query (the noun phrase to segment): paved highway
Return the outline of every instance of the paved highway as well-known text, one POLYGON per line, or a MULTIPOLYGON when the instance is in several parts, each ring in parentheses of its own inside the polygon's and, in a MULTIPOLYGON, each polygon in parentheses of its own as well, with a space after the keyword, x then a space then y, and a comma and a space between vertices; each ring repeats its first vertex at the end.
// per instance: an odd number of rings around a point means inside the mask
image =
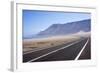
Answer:
POLYGON ((38 51, 32 52, 25 54, 23 54, 23 62, 33 62, 48 61, 56 61, 71 60, 77 60, 86 59, 90 59, 91 57, 91 51, 90 47, 91 49, 90 45, 90 41, 91 43, 90 38, 82 38, 82 39, 67 43, 63 44, 53 47, 45 49, 38 51))

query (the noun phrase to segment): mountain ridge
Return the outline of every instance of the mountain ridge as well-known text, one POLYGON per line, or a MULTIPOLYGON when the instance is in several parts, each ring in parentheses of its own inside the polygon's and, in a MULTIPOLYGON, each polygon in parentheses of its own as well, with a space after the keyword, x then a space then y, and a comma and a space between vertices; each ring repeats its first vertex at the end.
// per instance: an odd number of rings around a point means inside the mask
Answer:
POLYGON ((53 35, 64 35, 76 33, 80 31, 82 31, 87 32, 91 30, 91 25, 90 27, 91 22, 91 19, 88 19, 79 21, 71 22, 70 22, 62 24, 53 24, 49 27, 43 31, 40 32, 36 35, 40 36, 53 35))

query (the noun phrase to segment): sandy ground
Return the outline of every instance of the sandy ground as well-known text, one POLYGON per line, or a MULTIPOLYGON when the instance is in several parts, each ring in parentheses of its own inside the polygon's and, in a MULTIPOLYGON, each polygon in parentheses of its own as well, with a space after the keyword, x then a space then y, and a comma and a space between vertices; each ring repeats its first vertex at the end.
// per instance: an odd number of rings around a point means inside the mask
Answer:
POLYGON ((51 47, 59 45, 70 42, 80 39, 83 37, 87 37, 91 35, 90 34, 88 31, 88 33, 78 32, 78 33, 71 35, 61 36, 57 36, 45 38, 37 39, 31 39, 23 40, 23 52, 32 51, 30 50, 35 51, 45 49, 51 47))

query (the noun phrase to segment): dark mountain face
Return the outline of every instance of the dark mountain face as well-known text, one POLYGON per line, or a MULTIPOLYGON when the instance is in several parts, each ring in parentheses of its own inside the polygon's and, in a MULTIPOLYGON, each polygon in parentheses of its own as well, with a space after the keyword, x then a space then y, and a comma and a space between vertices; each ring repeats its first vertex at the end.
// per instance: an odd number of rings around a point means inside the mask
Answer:
POLYGON ((46 36, 59 35, 64 35, 76 33, 80 31, 82 31, 87 32, 91 30, 91 20, 89 19, 85 20, 79 21, 69 23, 61 24, 54 24, 49 27, 45 30, 38 33, 37 35, 40 36, 46 36))

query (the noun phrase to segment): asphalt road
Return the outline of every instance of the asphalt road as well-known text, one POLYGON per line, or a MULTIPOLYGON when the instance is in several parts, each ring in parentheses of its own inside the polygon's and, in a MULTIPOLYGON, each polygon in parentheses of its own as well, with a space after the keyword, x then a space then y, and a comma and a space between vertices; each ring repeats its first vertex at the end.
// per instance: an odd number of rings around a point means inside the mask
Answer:
POLYGON ((71 60, 75 60, 75 59, 79 53, 82 49, 85 44, 86 44, 86 45, 83 51, 79 57, 78 59, 80 60, 83 59, 90 59, 91 57, 90 43, 90 41, 91 43, 90 38, 82 38, 82 39, 67 43, 63 44, 50 48, 45 49, 38 51, 32 52, 27 54, 23 54, 23 62, 36 62, 51 61, 56 61, 71 60), (87 41, 87 45, 86 43, 87 41))
POLYGON ((79 60, 91 59, 91 40, 89 38, 89 41, 87 45, 81 54, 78 60, 79 60))

